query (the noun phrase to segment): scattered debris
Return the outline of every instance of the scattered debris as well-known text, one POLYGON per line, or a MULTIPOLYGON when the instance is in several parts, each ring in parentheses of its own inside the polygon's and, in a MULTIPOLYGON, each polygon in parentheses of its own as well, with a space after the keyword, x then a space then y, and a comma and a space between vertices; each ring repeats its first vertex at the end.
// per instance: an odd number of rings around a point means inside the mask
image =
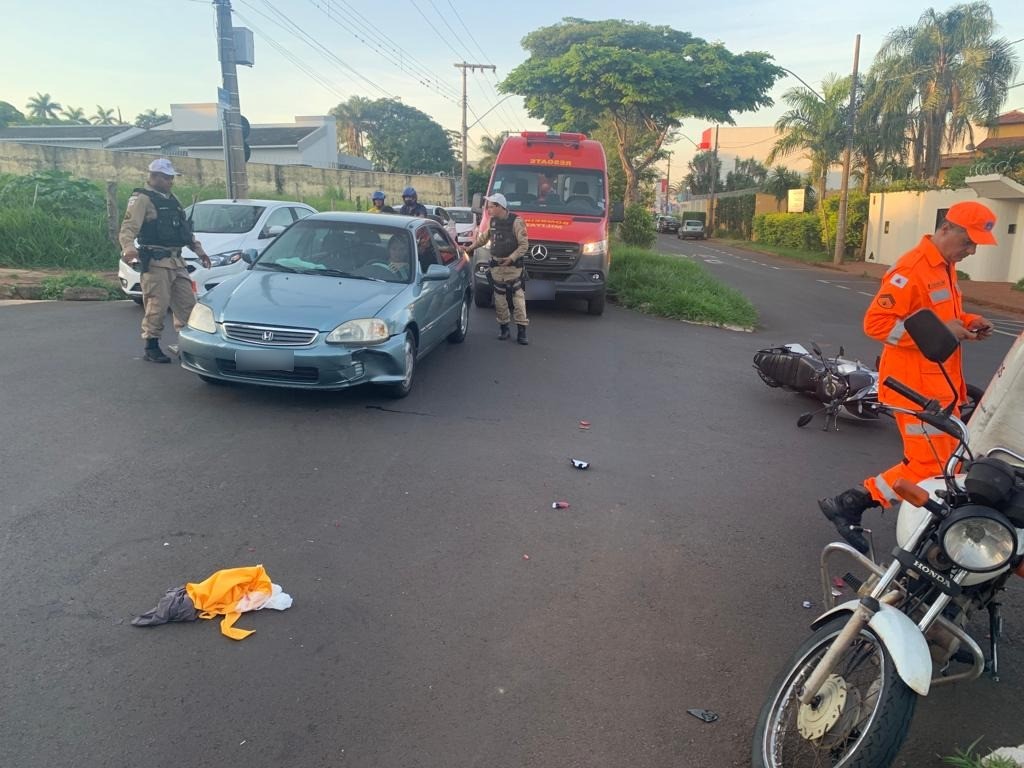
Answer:
POLYGON ((552 509, 568 509, 570 506, 569 502, 563 501, 556 501, 552 503, 552 509))
POLYGON ((686 710, 688 713, 706 723, 712 723, 719 719, 719 715, 711 710, 695 708, 686 710))
POLYGON ((842 589, 846 587, 846 583, 842 577, 835 576, 837 577, 833 577, 832 582, 833 586, 838 589, 842 589))
POLYGON ((802 604, 803 608, 808 609, 812 608, 813 607, 813 603, 809 600, 805 600, 802 604))
POLYGON ((842 592, 841 590, 832 587, 831 594, 834 597, 841 597, 843 593, 842 592))
POLYGON ((531 557, 527 554, 523 554, 522 557, 523 560, 529 560, 530 558, 531 557))
POLYGON ((589 429, 591 425, 589 421, 584 420, 580 420, 579 423, 579 427, 580 429, 585 430, 589 429))
POLYGON ((571 458, 572 465, 579 470, 586 470, 590 468, 590 463, 581 459, 571 458))

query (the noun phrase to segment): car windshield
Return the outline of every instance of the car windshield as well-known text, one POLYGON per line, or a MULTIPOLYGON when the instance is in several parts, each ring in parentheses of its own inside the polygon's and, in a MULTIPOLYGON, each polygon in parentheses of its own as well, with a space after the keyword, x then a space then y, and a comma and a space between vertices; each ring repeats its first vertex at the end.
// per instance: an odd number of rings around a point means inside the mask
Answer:
POLYGON ((688 228, 702 228, 703 226, 702 222, 695 220, 688 220, 683 224, 688 228))
POLYGON ((226 203, 199 203, 189 207, 186 211, 192 222, 193 231, 200 233, 240 234, 252 231, 266 207, 261 206, 226 203))
POLYGON ((414 277, 411 236, 407 230, 398 227, 329 220, 305 219, 290 227, 266 249, 254 266, 255 270, 292 271, 305 274, 407 283, 414 277))
POLYGON ((603 173, 588 169, 503 165, 496 168, 491 193, 500 193, 504 195, 511 211, 526 211, 573 214, 603 217, 605 213, 606 197, 603 173))
POLYGON ((449 213, 454 221, 460 224, 474 224, 475 220, 474 213, 470 210, 466 210, 448 209, 449 213))

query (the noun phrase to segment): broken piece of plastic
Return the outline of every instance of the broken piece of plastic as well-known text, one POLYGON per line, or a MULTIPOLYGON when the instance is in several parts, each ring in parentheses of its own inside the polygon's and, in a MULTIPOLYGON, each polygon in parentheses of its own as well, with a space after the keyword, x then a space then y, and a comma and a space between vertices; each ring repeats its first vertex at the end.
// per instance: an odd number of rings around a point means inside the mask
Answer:
POLYGON ((579 470, 586 470, 590 468, 590 463, 581 459, 571 458, 572 465, 579 470))
POLYGON ((580 420, 579 423, 579 428, 584 430, 589 429, 591 425, 589 421, 584 420, 580 420))
POLYGON ((687 709, 688 713, 704 722, 709 723, 713 722, 719 719, 719 715, 711 710, 695 708, 687 709))
POLYGON ((568 509, 570 506, 569 502, 563 501, 557 501, 552 503, 552 509, 568 509))
POLYGON ((832 582, 833 586, 838 589, 846 588, 846 583, 842 577, 837 576, 832 578, 832 582))
POLYGON ((809 600, 805 600, 802 604, 803 608, 808 609, 812 608, 813 607, 813 603, 809 600))

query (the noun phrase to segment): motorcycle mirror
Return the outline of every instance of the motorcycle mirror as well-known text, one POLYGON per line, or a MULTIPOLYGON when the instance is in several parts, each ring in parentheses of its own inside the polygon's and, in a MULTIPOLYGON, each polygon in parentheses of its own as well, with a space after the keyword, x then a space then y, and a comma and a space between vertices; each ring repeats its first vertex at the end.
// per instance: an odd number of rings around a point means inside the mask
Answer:
POLYGON ((959 345, 958 341, 942 320, 931 309, 921 309, 906 318, 903 326, 927 360, 940 364, 944 362, 955 352, 959 345))
POLYGON ((799 427, 803 427, 807 425, 813 418, 813 413, 808 412, 803 414, 798 418, 797 425, 799 427))

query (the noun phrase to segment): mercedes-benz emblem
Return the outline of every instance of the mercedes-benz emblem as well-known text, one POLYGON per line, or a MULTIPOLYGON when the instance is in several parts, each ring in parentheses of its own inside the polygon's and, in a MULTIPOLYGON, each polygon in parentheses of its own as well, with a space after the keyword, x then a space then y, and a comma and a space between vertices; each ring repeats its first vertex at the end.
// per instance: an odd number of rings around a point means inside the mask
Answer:
POLYGON ((539 261, 545 260, 548 256, 548 249, 542 245, 536 245, 531 248, 530 253, 531 256, 534 260, 539 261))
POLYGON ((268 330, 264 330, 261 337, 263 342, 271 342, 274 338, 274 333, 268 330))

